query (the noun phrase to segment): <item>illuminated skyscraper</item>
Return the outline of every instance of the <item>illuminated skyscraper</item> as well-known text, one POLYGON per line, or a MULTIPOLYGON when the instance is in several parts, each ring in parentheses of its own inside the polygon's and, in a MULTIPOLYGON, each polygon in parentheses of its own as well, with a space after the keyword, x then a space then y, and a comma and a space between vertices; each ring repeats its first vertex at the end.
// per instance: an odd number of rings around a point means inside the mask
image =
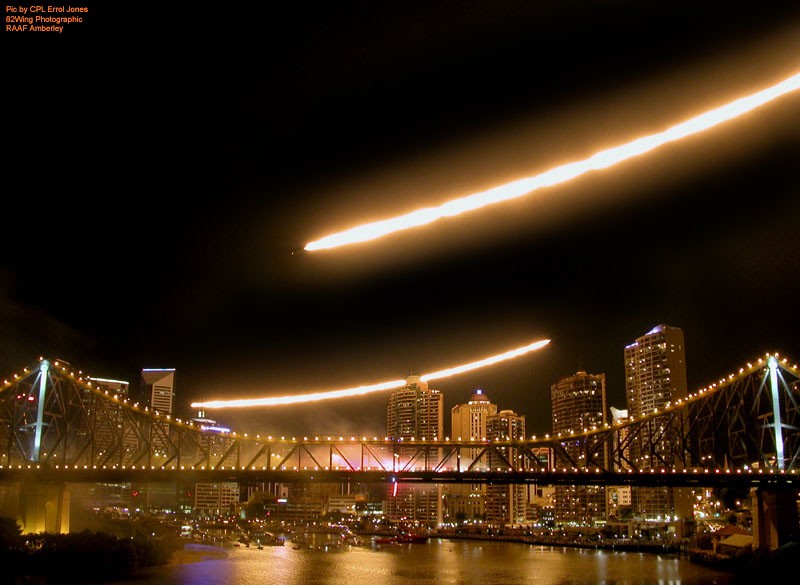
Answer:
MULTIPOLYGON (((660 324, 624 348, 627 409, 629 417, 637 419, 688 395, 684 334, 681 328, 660 324)), ((670 427, 668 423, 659 423, 656 419, 655 426, 644 427, 637 434, 637 440, 631 443, 631 460, 636 469, 647 469, 675 463, 671 448, 677 439, 680 429, 670 427)), ((674 514, 674 494, 671 488, 640 488, 633 490, 633 505, 636 513, 644 518, 661 520, 674 514)))
POLYGON ((427 382, 421 381, 419 376, 409 376, 406 381, 406 385, 390 395, 387 411, 387 433, 390 438, 426 438, 430 439, 443 437, 443 410, 444 398, 442 393, 438 390, 429 388, 427 382))
MULTIPOLYGON (((526 520, 526 508, 527 498, 525 485, 519 484, 513 484, 503 485, 494 484, 486 486, 485 512, 486 522, 500 526, 523 524, 526 520)), ((495 414, 491 415, 487 418, 487 438, 493 441, 508 441, 521 440, 525 438, 525 415, 519 415, 511 410, 503 410, 495 414)), ((521 466, 520 458, 524 456, 521 449, 509 446, 497 447, 498 453, 492 453, 489 458, 489 464, 492 469, 507 468, 507 462, 517 468, 521 466)))
MULTIPOLYGON (((421 381, 419 376, 409 376, 406 381, 406 385, 391 394, 387 408, 387 436, 393 439, 434 439, 443 438, 443 421, 444 395, 438 390, 429 388, 427 382, 421 381)), ((440 484, 430 484, 412 485, 398 483, 389 486, 387 497, 387 516, 392 522, 418 523, 434 527, 442 522, 442 489, 440 484)), ((394 463, 400 468, 408 466, 413 469, 419 468, 424 462, 409 462, 415 451, 413 447, 407 451, 401 450, 398 454, 400 459, 394 463)))
POLYGON ((148 368, 141 371, 141 386, 142 400, 146 406, 163 414, 171 414, 173 411, 173 407, 175 392, 175 377, 176 373, 174 368, 148 368))
MULTIPOLYGON (((625 347, 625 379, 628 415, 636 418, 650 413, 657 408, 663 408, 667 403, 688 396, 684 336, 682 329, 661 324, 657 326, 631 344, 625 347)), ((647 469, 647 463, 642 461, 640 466, 647 469)))
MULTIPOLYGON (((473 438, 482 439, 487 437, 487 419, 497 413, 498 407, 490 401, 488 396, 478 388, 467 403, 455 405, 451 410, 451 438, 456 441, 460 440, 467 441, 473 438)), ((445 499, 447 504, 447 514, 450 521, 475 520, 483 518, 486 487, 482 482, 475 484, 456 484, 447 486, 445 499)), ((462 470, 470 468, 477 470, 488 468, 489 462, 487 457, 483 457, 481 461, 474 461, 483 449, 462 449, 460 464, 462 470)))
MULTIPOLYGON (((149 409, 163 415, 173 413, 175 382, 175 368, 149 368, 142 370, 140 386, 142 401, 149 409)), ((169 434, 169 422, 165 420, 150 420, 150 426, 151 448, 155 456, 166 456, 169 450, 168 438, 169 434)))
POLYGON ((458 404, 451 409, 451 438, 456 439, 483 438, 487 436, 487 417, 497 413, 497 405, 493 403, 479 388, 466 404, 458 404))
MULTIPOLYGON (((567 435, 573 432, 580 432, 585 429, 600 428, 607 422, 607 395, 605 374, 589 374, 584 371, 579 371, 573 375, 562 379, 551 386, 551 395, 553 434, 567 435)), ((591 525, 605 521, 606 514, 605 487, 599 486, 575 485, 556 486, 555 497, 556 502, 555 517, 557 522, 579 525, 591 525)), ((561 441, 563 452, 556 452, 555 464, 557 468, 581 469, 586 467, 583 439, 561 441)), ((603 464, 607 467, 607 454, 603 464)))

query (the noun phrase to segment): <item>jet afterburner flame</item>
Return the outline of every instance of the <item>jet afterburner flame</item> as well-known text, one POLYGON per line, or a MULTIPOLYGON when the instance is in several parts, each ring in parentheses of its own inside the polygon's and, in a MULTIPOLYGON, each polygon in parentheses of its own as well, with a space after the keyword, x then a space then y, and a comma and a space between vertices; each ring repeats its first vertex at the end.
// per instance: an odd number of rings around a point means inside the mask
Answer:
POLYGON ((701 132, 743 115, 784 95, 800 88, 800 74, 795 74, 781 82, 712 110, 707 111, 658 133, 644 136, 614 147, 603 150, 585 159, 561 165, 536 175, 517 180, 480 192, 446 202, 438 206, 419 209, 402 215, 357 226, 308 243, 305 247, 305 251, 318 251, 373 240, 398 231, 425 225, 443 218, 455 216, 493 204, 517 198, 540 189, 561 184, 594 170, 604 169, 649 152, 664 145, 701 132))
MULTIPOLYGON (((357 396, 375 392, 399 388, 407 384, 405 379, 394 380, 351 388, 274 397, 268 397, 249 399, 215 400, 204 402, 196 402, 191 404, 191 408, 216 409, 288 405, 330 399, 357 396)), ((428 381, 451 376, 516 358, 546 346, 551 341, 547 339, 534 342, 522 347, 480 360, 419 376, 421 380, 428 381)))

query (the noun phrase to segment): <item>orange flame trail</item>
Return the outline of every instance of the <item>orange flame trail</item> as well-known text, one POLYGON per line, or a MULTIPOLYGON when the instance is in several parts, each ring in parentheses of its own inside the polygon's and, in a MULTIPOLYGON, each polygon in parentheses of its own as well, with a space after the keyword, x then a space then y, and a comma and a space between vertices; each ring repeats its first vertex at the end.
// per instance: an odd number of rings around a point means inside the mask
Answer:
MULTIPOLYGON (((199 408, 214 409, 288 405, 337 398, 357 396, 379 391, 400 388, 406 384, 406 380, 400 379, 352 388, 275 397, 270 397, 250 399, 216 400, 204 402, 196 402, 191 404, 191 408, 199 408)), ((420 376, 420 380, 427 381, 447 377, 494 364, 521 356, 548 345, 551 340, 547 339, 534 342, 516 349, 480 360, 420 376)))
POLYGON ((743 115, 784 95, 800 88, 800 72, 765 89, 679 123, 661 132, 641 137, 621 145, 603 150, 585 159, 558 166, 534 176, 527 177, 480 192, 446 202, 436 207, 423 208, 395 217, 365 224, 312 241, 305 246, 305 251, 318 251, 373 240, 395 232, 428 224, 442 218, 455 216, 493 204, 517 198, 537 190, 566 182, 594 170, 604 169, 644 154, 667 144, 706 130, 743 115))

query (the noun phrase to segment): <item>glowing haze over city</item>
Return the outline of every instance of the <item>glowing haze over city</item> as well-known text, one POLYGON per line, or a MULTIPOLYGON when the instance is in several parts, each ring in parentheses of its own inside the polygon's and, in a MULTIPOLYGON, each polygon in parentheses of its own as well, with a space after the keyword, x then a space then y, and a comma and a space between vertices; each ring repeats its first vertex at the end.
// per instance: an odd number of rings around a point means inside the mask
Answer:
POLYGON ((800 90, 800 3, 753 3, 607 2, 364 3, 345 11, 340 4, 268 6, 265 20, 237 17, 238 32, 223 39, 218 19, 161 6, 158 28, 129 19, 110 5, 64 35, 18 36, 23 60, 9 72, 4 135, 9 137, 0 286, 0 380, 46 354, 105 379, 129 381, 133 392, 146 368, 175 368, 175 416, 196 416, 199 407, 226 428, 263 433, 385 433, 389 394, 417 374, 445 397, 445 413, 480 390, 499 407, 525 415, 530 433, 548 432, 551 385, 580 371, 607 374, 608 404, 625 409, 624 347, 659 323, 679 327, 685 332, 689 389, 698 389, 763 352, 800 353, 800 330, 794 317, 800 292, 800 90))

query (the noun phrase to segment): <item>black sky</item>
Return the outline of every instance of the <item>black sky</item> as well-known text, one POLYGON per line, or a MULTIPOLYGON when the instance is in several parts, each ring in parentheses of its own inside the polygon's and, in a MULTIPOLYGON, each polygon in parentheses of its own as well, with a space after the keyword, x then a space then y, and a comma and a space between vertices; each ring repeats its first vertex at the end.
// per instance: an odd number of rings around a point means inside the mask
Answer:
MULTIPOLYGON (((699 388, 769 350, 800 355, 797 310, 800 287, 800 103, 796 94, 711 133, 542 193, 360 246, 310 255, 302 247, 328 233, 525 177, 667 126, 800 71, 800 7, 791 2, 635 2, 631 1, 475 2, 334 2, 260 7, 221 5, 212 9, 123 2, 90 3, 90 21, 61 35, 2 35, 8 61, 4 106, 4 237, 0 267, 0 371, 10 375, 43 354, 64 359, 95 376, 137 380, 142 367, 176 367, 179 410, 198 400, 335 389, 435 370, 550 337, 550 347, 522 359, 441 382, 448 409, 480 387, 500 406, 526 415, 531 433, 549 431, 549 387, 579 369, 607 374, 611 404, 624 408, 623 347, 660 322, 685 329, 690 388, 699 388)), ((267 433, 383 432, 385 394, 312 406, 213 413, 232 427, 267 433)))

